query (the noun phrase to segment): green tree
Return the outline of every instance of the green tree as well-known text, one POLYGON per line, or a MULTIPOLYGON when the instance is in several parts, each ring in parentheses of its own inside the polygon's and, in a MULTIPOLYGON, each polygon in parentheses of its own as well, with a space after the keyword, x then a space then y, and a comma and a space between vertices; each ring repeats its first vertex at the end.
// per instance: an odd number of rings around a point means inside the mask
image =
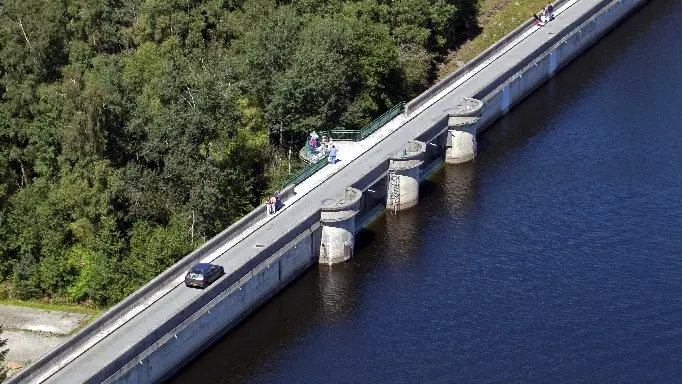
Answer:
POLYGON ((266 192, 274 190, 283 177, 281 156, 288 148, 296 151, 310 130, 362 127, 388 108, 425 89, 433 75, 434 63, 450 49, 476 33, 478 0, 351 0, 282 2, 277 0, 0 0, 0 281, 13 284, 13 291, 21 298, 58 298, 107 306, 116 302, 256 206, 266 192))
MULTIPOLYGON (((6 355, 8 351, 7 349, 2 349, 6 346, 7 342, 7 339, 4 339, 0 338, 0 382, 6 379, 7 371, 4 363, 6 355)), ((2 334, 2 325, 0 325, 0 337, 2 334)))

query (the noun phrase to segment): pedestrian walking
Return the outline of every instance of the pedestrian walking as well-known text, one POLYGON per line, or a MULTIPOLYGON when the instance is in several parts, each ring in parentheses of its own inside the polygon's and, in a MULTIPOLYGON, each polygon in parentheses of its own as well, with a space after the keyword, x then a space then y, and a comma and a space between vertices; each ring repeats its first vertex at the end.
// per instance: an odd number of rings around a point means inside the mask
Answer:
POLYGON ((337 150, 335 147, 335 145, 332 145, 330 150, 329 153, 329 160, 328 158, 329 163, 334 164, 336 163, 337 151, 337 150))
POLYGON ((548 2, 548 4, 546 8, 547 10, 548 16, 549 14, 549 19, 550 21, 554 20, 554 7, 552 3, 550 2, 548 2))

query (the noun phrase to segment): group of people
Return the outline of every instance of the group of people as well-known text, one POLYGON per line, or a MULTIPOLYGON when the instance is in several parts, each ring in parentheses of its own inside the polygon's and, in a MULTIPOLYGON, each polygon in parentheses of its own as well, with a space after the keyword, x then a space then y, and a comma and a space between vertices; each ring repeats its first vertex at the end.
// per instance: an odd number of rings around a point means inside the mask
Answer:
POLYGON ((336 163, 337 159, 337 151, 336 146, 327 141, 327 137, 323 135, 319 141, 316 136, 311 136, 308 142, 309 147, 319 154, 315 158, 322 158, 322 156, 328 155, 328 162, 332 164, 336 163))
POLYGON ((311 137, 308 143, 311 148, 315 150, 319 150, 322 153, 326 153, 328 149, 328 144, 327 137, 323 135, 320 141, 316 137, 312 136, 311 137))
POLYGON ((278 211, 281 209, 282 205, 280 192, 276 191, 270 198, 266 199, 267 215, 273 215, 278 211))
POLYGON ((534 13, 533 15, 535 22, 537 26, 541 26, 550 21, 554 20, 554 8, 553 4, 549 3, 546 7, 541 9, 538 14, 534 13))

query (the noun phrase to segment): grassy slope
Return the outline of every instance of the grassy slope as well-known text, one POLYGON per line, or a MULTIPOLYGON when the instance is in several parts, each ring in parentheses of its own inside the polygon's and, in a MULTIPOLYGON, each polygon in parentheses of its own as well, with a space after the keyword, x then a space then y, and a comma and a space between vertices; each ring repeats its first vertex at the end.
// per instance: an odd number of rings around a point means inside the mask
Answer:
POLYGON ((101 310, 79 305, 60 305, 45 303, 38 301, 26 301, 10 299, 2 299, 0 302, 1 305, 17 306, 47 310, 80 313, 92 315, 98 315, 104 312, 101 310))
POLYGON ((439 80, 453 72, 474 58, 507 34, 532 17, 531 15, 547 5, 547 0, 482 0, 478 21, 482 31, 479 35, 468 41, 458 50, 450 53, 439 69, 437 79, 439 80))

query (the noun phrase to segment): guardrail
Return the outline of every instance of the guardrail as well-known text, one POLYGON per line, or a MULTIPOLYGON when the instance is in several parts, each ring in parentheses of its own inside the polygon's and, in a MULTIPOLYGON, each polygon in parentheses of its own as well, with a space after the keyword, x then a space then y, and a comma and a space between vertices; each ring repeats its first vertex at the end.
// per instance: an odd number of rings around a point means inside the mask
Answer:
MULTIPOLYGON (((131 310, 151 297, 162 287, 171 283, 177 277, 182 275, 195 263, 235 238, 248 228, 267 216, 266 205, 262 204, 182 259, 116 305, 43 357, 8 379, 8 384, 32 381, 52 367, 43 365, 43 361, 59 360, 64 359, 92 337, 103 331, 117 321, 119 317, 131 310)), ((294 185, 281 190, 282 200, 286 203, 287 199, 294 194, 294 185)))
MULTIPOLYGON (((335 129, 328 132, 329 137, 334 141, 359 141, 370 135, 397 116, 402 113, 405 104, 401 102, 395 105, 367 126, 360 130, 351 130, 335 129)), ((297 185, 325 166, 329 162, 326 156, 315 163, 292 176, 285 181, 282 185, 283 189, 290 185, 297 185)))
POLYGON ((292 188, 296 185, 300 183, 322 168, 328 164, 328 157, 326 156, 319 160, 315 163, 292 176, 288 179, 282 184, 282 190, 288 187, 292 188))
MULTIPOLYGON (((406 104, 405 109, 405 113, 409 115, 423 105, 429 100, 467 74, 479 65, 494 56, 511 42, 518 38, 529 29, 535 25, 534 19, 530 18, 518 27, 459 69, 440 81, 406 104)), ((554 3, 555 13, 560 6, 572 0, 558 0, 554 3)))
MULTIPOLYGON (((473 98, 482 100, 485 104, 487 95, 491 94, 508 82, 513 80, 514 75, 520 72, 540 59, 540 55, 544 52, 548 52, 553 46, 578 29, 589 20, 594 19, 599 13, 600 9, 608 10, 606 6, 615 0, 602 0, 590 7, 591 8, 560 31, 548 37, 546 41, 535 49, 532 53, 520 60, 513 66, 509 68, 495 79, 490 79, 489 83, 477 91, 473 96, 473 98)), ((563 0, 556 3, 561 4, 572 0, 563 0)))
MULTIPOLYGON (((91 337, 102 331, 116 321, 124 313, 130 310, 140 303, 148 299, 161 287, 169 283, 176 277, 182 274, 194 263, 233 239, 245 229, 266 215, 265 205, 261 205, 165 271, 122 301, 110 309, 101 316, 39 360, 24 369, 9 379, 8 383, 17 383, 31 380, 52 367, 43 365, 45 361, 65 358, 70 353, 91 337)), ((494 54, 535 24, 531 18, 464 66, 423 93, 406 105, 402 103, 395 106, 361 130, 352 132, 358 132, 356 141, 364 139, 403 111, 409 114, 437 94, 494 54)), ((322 168, 328 163, 326 157, 287 180, 283 185, 282 195, 293 194, 294 186, 322 168)), ((556 9, 570 0, 559 0, 554 3, 556 9)), ((330 132, 343 132, 346 136, 345 130, 334 130, 330 132)))
POLYGON ((339 129, 329 130, 328 135, 335 141, 357 141, 361 140, 361 130, 351 130, 339 129))
POLYGON ((391 108, 368 125, 360 130, 349 130, 335 129, 329 131, 329 135, 333 140, 340 141, 358 141, 362 140, 373 133, 381 127, 403 112, 405 103, 401 102, 391 108))

